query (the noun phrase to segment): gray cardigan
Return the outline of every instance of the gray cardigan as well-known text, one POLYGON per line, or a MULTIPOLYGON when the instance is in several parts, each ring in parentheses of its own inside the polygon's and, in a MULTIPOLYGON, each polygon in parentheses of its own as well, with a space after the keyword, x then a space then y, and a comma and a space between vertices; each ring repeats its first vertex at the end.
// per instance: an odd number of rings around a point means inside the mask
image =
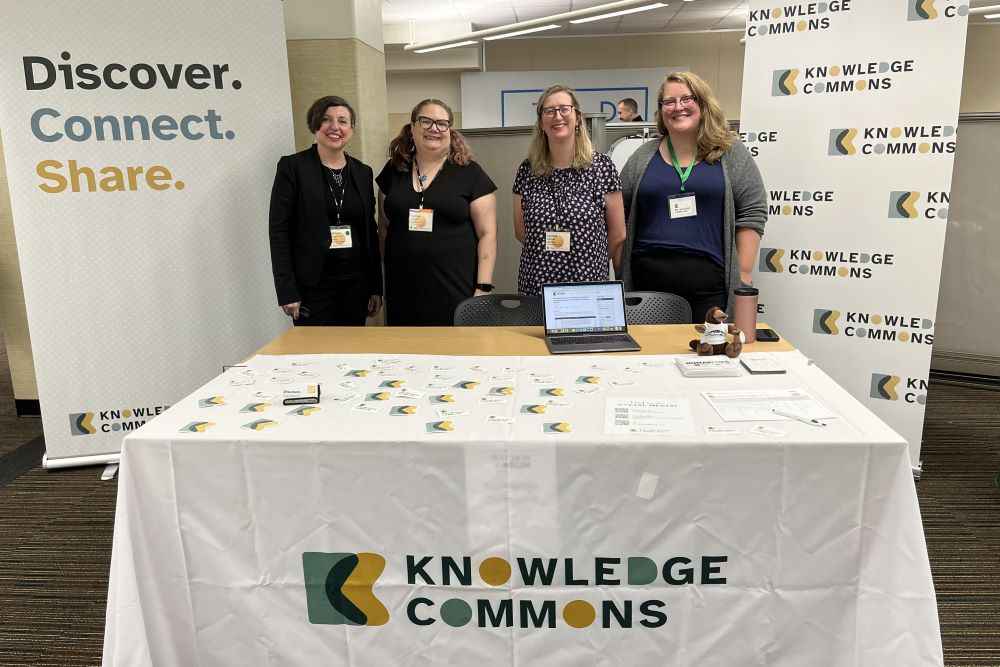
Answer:
MULTIPOLYGON (((738 258, 736 251, 736 228, 750 228, 762 235, 767 218, 767 204, 766 193, 760 173, 747 148, 734 137, 732 146, 721 157, 724 178, 725 196, 723 212, 724 230, 723 239, 727 297, 727 304, 732 304, 734 289, 741 284, 738 258)), ((631 259, 638 215, 635 204, 638 186, 650 162, 656 154, 661 141, 648 141, 638 148, 621 171, 622 188, 626 219, 626 236, 621 259, 621 277, 627 290, 632 290, 631 259)), ((695 312, 696 319, 702 315, 695 312)))

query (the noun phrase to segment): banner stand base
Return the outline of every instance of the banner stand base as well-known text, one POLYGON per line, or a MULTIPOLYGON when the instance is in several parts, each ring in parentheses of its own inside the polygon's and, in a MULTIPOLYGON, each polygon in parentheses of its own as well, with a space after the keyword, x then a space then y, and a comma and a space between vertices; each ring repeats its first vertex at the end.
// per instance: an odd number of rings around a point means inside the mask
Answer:
POLYGON ((95 465, 105 465, 120 462, 120 453, 110 453, 97 455, 70 457, 62 457, 54 459, 50 459, 47 454, 43 455, 42 462, 43 469, 55 469, 73 467, 79 467, 95 465))

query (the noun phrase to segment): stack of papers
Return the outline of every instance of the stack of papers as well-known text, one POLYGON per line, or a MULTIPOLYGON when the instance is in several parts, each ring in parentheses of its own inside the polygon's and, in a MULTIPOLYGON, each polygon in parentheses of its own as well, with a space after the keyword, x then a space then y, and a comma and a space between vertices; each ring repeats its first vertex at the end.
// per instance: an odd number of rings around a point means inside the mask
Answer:
POLYGON ((677 366, 685 377, 733 377, 743 375, 737 362, 727 357, 705 357, 696 356, 692 357, 676 357, 677 366))

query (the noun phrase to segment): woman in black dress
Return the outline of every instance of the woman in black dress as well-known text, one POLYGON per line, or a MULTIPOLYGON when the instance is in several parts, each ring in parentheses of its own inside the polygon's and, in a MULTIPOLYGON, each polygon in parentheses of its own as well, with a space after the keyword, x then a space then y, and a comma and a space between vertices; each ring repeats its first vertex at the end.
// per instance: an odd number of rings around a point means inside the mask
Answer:
POLYGON ((316 100, 307 111, 307 123, 317 142, 307 150, 280 158, 271 194, 269 217, 269 230, 272 267, 278 303, 296 325, 333 325, 364 326, 366 316, 375 316, 382 306, 382 278, 381 258, 375 219, 375 200, 371 168, 344 152, 355 128, 355 112, 342 97, 328 96, 316 100))
POLYGON ((456 306, 464 299, 493 291, 492 278, 497 248, 495 185, 472 157, 471 151, 462 136, 451 129, 454 114, 441 100, 428 99, 418 104, 411 112, 411 120, 390 144, 388 161, 376 179, 379 188, 380 234, 384 242, 387 324, 397 326, 451 326, 456 306))

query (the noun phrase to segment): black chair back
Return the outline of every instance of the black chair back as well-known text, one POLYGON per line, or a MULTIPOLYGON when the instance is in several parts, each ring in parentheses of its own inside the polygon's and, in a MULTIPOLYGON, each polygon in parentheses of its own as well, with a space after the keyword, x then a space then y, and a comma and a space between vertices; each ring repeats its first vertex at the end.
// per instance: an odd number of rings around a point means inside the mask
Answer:
POLYGON ((542 326, 544 322, 543 309, 541 297, 516 294, 491 294, 483 296, 467 298, 456 307, 454 315, 454 326, 542 326))
POLYGON ((656 292, 625 292, 626 320, 628 324, 690 324, 692 320, 692 313, 689 303, 683 298, 672 293, 656 292))

